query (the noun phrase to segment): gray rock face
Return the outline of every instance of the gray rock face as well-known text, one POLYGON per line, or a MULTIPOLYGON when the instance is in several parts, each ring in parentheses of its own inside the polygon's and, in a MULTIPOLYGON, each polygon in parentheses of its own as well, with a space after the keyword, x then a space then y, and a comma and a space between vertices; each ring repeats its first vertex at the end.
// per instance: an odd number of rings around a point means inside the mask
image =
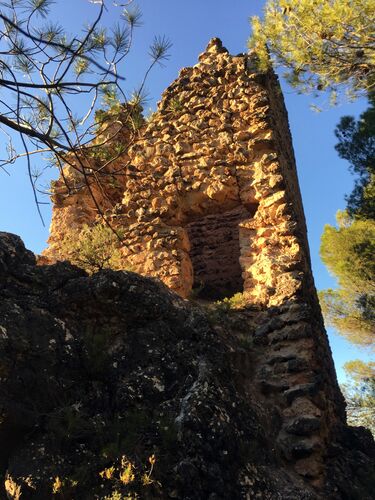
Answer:
MULTIPOLYGON (((89 277, 82 271, 66 263, 37 267, 32 253, 26 250, 18 236, 0 232, 0 472, 3 478, 1 498, 70 499, 138 498, 219 499, 319 499, 370 499, 374 486, 370 482, 371 455, 375 447, 365 430, 338 429, 336 441, 327 452, 327 480, 322 490, 314 490, 289 468, 273 440, 273 416, 254 399, 240 379, 238 360, 245 357, 248 364, 252 363, 251 352, 246 353, 228 327, 217 327, 202 309, 181 298, 156 281, 127 272, 104 271, 89 277)), ((319 423, 307 417, 293 423, 287 432, 305 435, 319 423)))

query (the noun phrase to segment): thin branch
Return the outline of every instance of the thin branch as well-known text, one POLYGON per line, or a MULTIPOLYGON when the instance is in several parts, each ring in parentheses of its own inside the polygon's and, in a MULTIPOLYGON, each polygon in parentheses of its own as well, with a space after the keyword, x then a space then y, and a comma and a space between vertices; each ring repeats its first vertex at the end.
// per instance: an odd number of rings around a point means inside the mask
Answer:
MULTIPOLYGON (((75 50, 71 49, 70 47, 59 42, 50 41, 36 36, 28 33, 6 16, 0 12, 0 18, 12 27, 29 39, 39 43, 58 48, 64 51, 66 51, 75 56, 77 55, 75 50)), ((104 67, 100 64, 93 58, 84 54, 80 54, 80 57, 88 61, 98 68, 108 74, 108 68, 104 67)), ((125 78, 119 77, 117 77, 123 79, 125 78)))

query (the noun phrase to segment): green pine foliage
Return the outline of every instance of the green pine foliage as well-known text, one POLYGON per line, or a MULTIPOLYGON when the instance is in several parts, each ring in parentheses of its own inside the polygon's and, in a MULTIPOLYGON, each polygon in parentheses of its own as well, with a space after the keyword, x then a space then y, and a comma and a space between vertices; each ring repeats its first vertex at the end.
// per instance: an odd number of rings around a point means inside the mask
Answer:
POLYGON ((322 236, 321 249, 321 258, 332 274, 337 278, 339 287, 335 290, 330 289, 321 291, 319 295, 323 312, 327 323, 334 327, 349 340, 360 346, 372 346, 375 338, 375 220, 369 220, 351 219, 347 212, 338 212, 337 221, 337 227, 326 225, 322 236))
POLYGON ((350 215, 356 218, 362 218, 375 219, 375 93, 369 94, 369 106, 367 110, 361 114, 358 120, 351 116, 344 116, 341 120, 335 131, 338 142, 336 146, 339 156, 349 162, 352 173, 358 176, 355 182, 355 186, 352 192, 347 198, 347 208, 350 215))
MULTIPOLYGON (((120 123, 126 124, 129 133, 122 139, 124 151, 134 142, 144 122, 139 101, 137 106, 125 87, 126 60, 135 39, 135 31, 141 24, 141 12, 133 2, 114 2, 110 0, 92 0, 87 10, 90 19, 73 36, 67 28, 58 22, 57 0, 13 0, 0 2, 0 38, 1 42, 0 81, 2 96, 0 103, 0 123, 8 140, 0 167, 4 169, 22 157, 26 157, 28 173, 36 205, 42 220, 41 197, 48 194, 42 182, 44 169, 34 169, 31 159, 40 156, 47 160, 46 169, 57 164, 60 174, 65 163, 85 174, 96 173, 103 174, 108 165, 119 157, 118 148, 108 148, 103 162, 87 162, 93 156, 100 161, 102 155, 97 153, 98 148, 115 139, 119 128, 108 122, 101 124, 100 115, 108 113, 115 119, 114 109, 121 113, 120 123), (7 129, 20 133, 21 140, 17 146, 7 129), (117 16, 119 21, 108 27, 108 14, 117 16), (79 106, 80 117, 75 111, 79 106), (98 125, 102 125, 98 135, 98 125)), ((171 44, 167 38, 160 36, 154 38, 149 47, 147 68, 139 80, 138 96, 144 96, 146 83, 152 68, 168 59, 171 44)), ((97 177, 84 174, 84 179, 89 179, 97 183, 97 177)))
POLYGON ((363 426, 369 429, 375 437, 375 363, 371 362, 365 363, 359 360, 355 360, 345 364, 344 368, 349 378, 348 383, 344 384, 342 388, 347 404, 347 416, 348 424, 354 426, 363 426))
POLYGON ((290 83, 300 91, 305 92, 328 89, 335 93, 344 87, 351 96, 374 87, 375 49, 374 29, 375 21, 375 0, 268 0, 264 9, 263 19, 256 17, 251 18, 253 36, 248 44, 258 53, 261 69, 267 69, 271 59, 274 64, 286 69, 286 76, 290 83))
POLYGON ((321 258, 330 271, 338 279, 339 289, 322 290, 319 295, 325 320, 349 340, 360 346, 373 346, 375 334, 375 142, 375 96, 372 92, 369 96, 369 107, 356 121, 353 117, 347 116, 342 118, 336 130, 338 141, 336 148, 341 158, 346 159, 350 165, 350 169, 357 177, 353 191, 347 198, 347 211, 338 212, 337 227, 327 225, 322 236, 321 249, 321 258))

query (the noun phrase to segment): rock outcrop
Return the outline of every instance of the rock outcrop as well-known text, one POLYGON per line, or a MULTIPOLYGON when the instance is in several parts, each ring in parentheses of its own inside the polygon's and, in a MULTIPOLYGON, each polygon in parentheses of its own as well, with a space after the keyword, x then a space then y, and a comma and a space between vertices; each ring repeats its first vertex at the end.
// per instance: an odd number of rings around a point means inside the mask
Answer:
MULTIPOLYGON (((157 111, 147 124, 143 122, 131 146, 106 170, 105 165, 90 177, 89 167, 82 172, 83 164, 66 167, 62 178, 53 186, 53 216, 49 246, 44 255, 51 261, 58 260, 61 241, 71 228, 93 223, 98 213, 96 203, 124 236, 122 249, 124 265, 143 275, 157 278, 182 297, 194 296, 207 301, 243 293, 243 310, 239 315, 237 334, 253 346, 254 357, 248 377, 255 398, 273 417, 272 436, 283 458, 295 471, 317 489, 324 486, 328 447, 336 440, 336 431, 345 424, 345 406, 337 381, 312 276, 306 229, 287 115, 277 78, 273 72, 258 73, 254 55, 231 56, 218 39, 213 39, 194 67, 181 70, 179 77, 164 93, 157 111)), ((126 143, 126 128, 114 121, 113 125, 126 143)))
MULTIPOLYGON (((374 489, 371 479, 371 459, 374 455, 374 445, 365 429, 348 428, 338 419, 324 451, 324 475, 318 490, 291 467, 279 436, 282 420, 276 402, 273 410, 259 398, 257 372, 264 342, 279 343, 284 339, 310 338, 311 314, 300 305, 281 306, 277 309, 257 312, 248 308, 238 311, 207 310, 181 298, 158 281, 128 272, 103 271, 91 276, 65 262, 47 266, 36 266, 34 255, 25 249, 20 239, 7 233, 0 233, 0 444, 0 466, 8 499, 90 499, 142 498, 199 500, 238 499, 371 499, 374 489), (142 474, 148 475, 154 458, 155 464, 148 482, 142 474), (306 327, 298 326, 297 317, 306 327)), ((301 436, 300 442, 293 441, 292 454, 303 457, 310 454, 311 434, 322 428, 322 417, 308 411, 320 392, 327 393, 321 383, 282 388, 283 372, 298 373, 304 363, 295 355, 286 355, 282 349, 262 362, 263 366, 280 373, 280 387, 265 376, 264 387, 276 400, 283 398, 290 404, 306 405, 306 416, 288 420, 283 429, 284 436, 301 436)))

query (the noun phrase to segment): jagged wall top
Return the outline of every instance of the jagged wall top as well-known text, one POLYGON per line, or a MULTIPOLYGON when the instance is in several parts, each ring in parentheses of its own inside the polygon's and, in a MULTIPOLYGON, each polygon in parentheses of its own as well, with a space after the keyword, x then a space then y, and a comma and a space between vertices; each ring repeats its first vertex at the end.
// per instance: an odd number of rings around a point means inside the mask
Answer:
MULTIPOLYGON (((164 92, 157 111, 132 146, 113 167, 121 172, 115 187, 103 176, 100 188, 93 184, 98 201, 106 211, 110 210, 109 198, 115 208, 112 212, 113 222, 125 230, 124 259, 136 272, 157 277, 183 296, 188 296, 195 283, 209 281, 225 267, 236 267, 237 277, 229 276, 229 269, 223 270, 222 281, 230 282, 229 291, 247 290, 253 302, 276 304, 295 294, 303 282, 295 263, 308 262, 306 231, 286 113, 276 77, 271 72, 266 75, 257 73, 253 58, 245 54, 231 56, 218 38, 213 38, 200 56, 197 66, 182 69, 177 80, 164 92), (211 246, 221 238, 222 246, 213 252, 196 256, 198 241, 200 246, 211 246), (226 242, 228 238, 238 247, 228 254, 226 242), (201 229, 190 226, 202 218, 201 229), (299 238, 294 233, 298 223, 299 238), (220 221, 221 230, 215 218, 220 221)), ((61 239, 71 226, 94 222, 97 211, 85 186, 74 194, 68 194, 61 181, 55 188, 53 217, 47 255, 56 256, 61 239)), ((70 169, 70 173, 76 184, 77 172, 70 169)))

